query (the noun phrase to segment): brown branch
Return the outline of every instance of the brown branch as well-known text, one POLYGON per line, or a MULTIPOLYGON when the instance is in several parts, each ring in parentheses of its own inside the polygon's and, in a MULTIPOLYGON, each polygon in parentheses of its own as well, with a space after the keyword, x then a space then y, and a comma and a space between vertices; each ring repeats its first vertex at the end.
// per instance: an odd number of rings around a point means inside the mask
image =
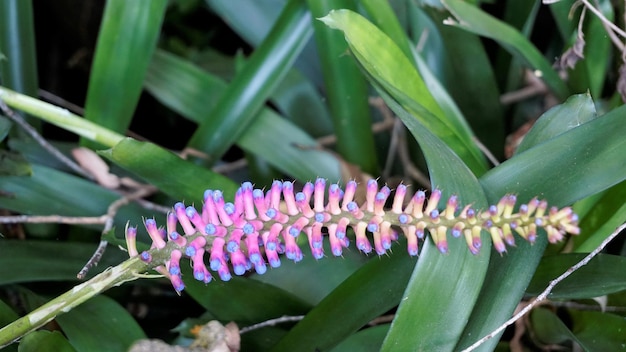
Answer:
MULTIPOLYGON (((107 214, 102 217, 105 219, 102 234, 103 235, 110 231, 113 225, 114 218, 118 210, 123 206, 136 199, 142 198, 155 192, 156 188, 152 186, 145 186, 138 189, 132 193, 117 200, 108 207, 107 214)), ((90 269, 98 264, 105 251, 108 244, 108 241, 101 239, 99 244, 94 253, 77 275, 77 279, 84 279, 90 269)))

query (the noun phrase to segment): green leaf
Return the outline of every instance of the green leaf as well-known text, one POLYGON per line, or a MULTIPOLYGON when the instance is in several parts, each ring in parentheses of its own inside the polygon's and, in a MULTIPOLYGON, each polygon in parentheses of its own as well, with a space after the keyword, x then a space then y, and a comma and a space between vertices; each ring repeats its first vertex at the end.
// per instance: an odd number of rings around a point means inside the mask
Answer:
POLYGON ((241 135, 254 118, 276 86, 292 66, 293 62, 301 51, 311 33, 310 16, 302 2, 298 0, 291 0, 286 6, 269 34, 263 43, 252 55, 243 69, 229 85, 217 104, 211 111, 211 118, 203 121, 195 132, 190 142, 190 146, 200 149, 209 155, 209 164, 216 162, 241 135))
POLYGON ((30 165, 27 161, 22 155, 17 153, 4 150, 0 150, 0 176, 27 176, 32 174, 32 170, 30 165))
POLYGON ((387 333, 389 328, 389 324, 384 324, 368 328, 355 333, 331 350, 333 352, 349 352, 353 351, 368 352, 376 352, 380 350, 384 338, 387 333))
MULTIPOLYGON (((348 47, 340 32, 335 31, 318 21, 314 21, 315 37, 322 66, 326 91, 326 97, 332 114, 337 140, 337 150, 347 162, 358 165, 365 172, 375 174, 378 169, 373 135, 371 129, 371 116, 368 98, 368 87, 366 81, 352 58, 344 55, 348 47)), ((307 0, 309 9, 314 17, 320 17, 335 9, 346 8, 354 10, 357 4, 352 0, 307 0)))
POLYGON ((297 315, 304 314, 311 306, 299 298, 277 287, 254 280, 250 280, 234 276, 230 281, 226 282, 215 280, 207 284, 192 279, 193 275, 190 268, 184 267, 183 274, 187 277, 185 291, 217 319, 228 321, 236 321, 245 325, 264 321, 285 315, 297 315))
POLYGON ((559 99, 565 99, 569 94, 567 86, 552 67, 551 63, 542 55, 534 45, 517 30, 509 25, 484 12, 477 7, 460 0, 442 0, 444 4, 457 20, 457 22, 448 21, 448 23, 476 34, 495 40, 514 56, 524 61, 528 66, 536 71, 548 86, 559 99))
MULTIPOLYGON (((317 304, 333 290, 352 274, 371 259, 356 251, 345 251, 341 258, 326 258, 323 260, 317 260, 312 256, 305 256, 302 261, 295 263, 291 261, 283 261, 279 269, 269 271, 263 275, 253 275, 252 279, 267 283, 273 285, 293 294, 312 306, 317 304), (294 280, 295 277, 306 277, 308 280, 294 280)), ((330 253, 329 243, 325 242, 325 252, 330 253)))
POLYGON ((36 97, 38 92, 37 59, 35 49, 35 39, 33 15, 32 1, 8 0, 0 2, 0 51, 4 56, 0 61, 0 75, 3 85, 15 91, 36 97))
MULTIPOLYGON (((626 126, 618 123, 626 110, 623 106, 605 115, 570 130, 518 154, 487 173, 480 180, 491 202, 497 201, 503 194, 512 193, 518 194, 518 201, 523 202, 536 195, 547 200, 553 206, 563 206, 603 190, 626 179, 626 165, 621 161, 626 149, 626 141, 623 137, 626 132, 626 126)), ((524 241, 519 242, 516 248, 509 251, 505 256, 492 258, 489 270, 488 278, 481 292, 481 300, 477 303, 462 340, 458 345, 459 349, 470 345, 493 330, 509 318, 522 297, 522 293, 532 277, 547 244, 545 236, 542 231, 533 247, 524 241)), ((481 346, 480 350, 492 350, 498 339, 492 339, 481 346)), ((570 115, 564 114, 559 117, 565 126, 571 118, 570 115)))
POLYGON ((572 331, 581 343, 582 347, 589 351, 622 351, 626 350, 626 336, 623 331, 626 331, 626 320, 621 316, 613 314, 590 311, 579 311, 571 309, 569 311, 573 321, 572 331))
POLYGON ((570 340, 580 343, 567 327, 555 314, 544 308, 537 308, 531 312, 530 317, 531 325, 539 341, 546 344, 558 344, 570 340))
MULTIPOLYGON (((450 255, 442 255, 430 240, 426 241, 393 322, 383 345, 382 351, 423 349, 427 350, 453 350, 471 313, 484 279, 491 252, 490 241, 485 237, 483 241, 483 250, 476 256, 471 254, 463 240, 452 238, 448 243, 450 255), (415 331, 414 326, 424 327, 415 331)), ((484 193, 478 181, 470 170, 448 146, 421 124, 419 120, 404 110, 403 105, 418 110, 415 103, 401 93, 396 91, 396 96, 400 97, 399 103, 384 93, 382 89, 375 85, 378 91, 389 106, 402 120, 418 142, 423 151, 429 166, 429 171, 433 185, 442 189, 443 199, 455 193, 458 197, 460 205, 473 203, 476 208, 486 208, 484 193)))
POLYGON ((526 135, 518 147, 518 152, 526 150, 542 142, 557 136, 569 130, 597 118, 594 102, 589 94, 580 94, 569 97, 567 101, 550 109, 541 116, 535 123, 532 128, 526 135))
POLYGON ((476 134, 477 138, 495 155, 502 154, 502 146, 504 142, 504 126, 503 111, 500 101, 500 94, 493 69, 480 38, 476 35, 444 24, 444 20, 450 15, 446 12, 430 7, 420 8, 415 2, 410 2, 410 16, 411 32, 416 34, 423 33, 428 33, 428 40, 420 41, 421 36, 416 35, 413 39, 413 44, 421 46, 420 55, 427 62, 428 66, 446 88, 447 92, 451 95, 476 134))
POLYGON ((225 177, 184 160, 172 153, 154 144, 146 142, 140 142, 130 138, 126 138, 110 149, 100 152, 100 154, 152 184, 173 198, 184 201, 188 204, 202 204, 202 197, 206 189, 217 189, 222 190, 227 198, 233 197, 237 187, 232 181, 225 177))
MULTIPOLYGON (((0 285, 19 283, 50 281, 78 281, 76 275, 91 256, 96 248, 95 244, 85 243, 50 241, 30 241, 0 240, 0 285)), ((108 267, 116 265, 129 258, 126 253, 116 248, 109 248, 99 263, 99 270, 95 267, 90 271, 87 278, 91 278, 108 267)))
POLYGON ((313 350, 317 349, 325 350, 330 348, 354 333, 372 319, 394 307, 400 300, 411 271, 415 264, 415 260, 409 257, 404 253, 398 253, 386 257, 374 258, 349 277, 331 293, 318 304, 270 350, 275 351, 313 350), (328 322, 341 322, 329 326, 328 322))
POLYGON ((24 336, 21 340, 19 346, 19 352, 74 352, 76 351, 66 338, 58 331, 53 331, 41 330, 39 331, 35 331, 24 336))
MULTIPOLYGON (((8 195, 0 198, 0 207, 23 214, 38 215, 86 216, 100 216, 106 213, 110 204, 120 198, 119 194, 101 187, 87 180, 62 172, 35 164, 32 164, 32 176, 0 176, 0 188, 8 195)), ((118 228, 124 228, 126 221, 140 222, 146 211, 136 204, 130 204, 120 208, 114 221, 114 226, 118 228)), ((102 230, 102 225, 88 225, 93 229, 102 230)))
POLYGON ((626 182, 622 182, 610 188, 595 201, 591 209, 585 216, 581 218, 579 225, 581 229, 581 234, 573 238, 574 246, 573 251, 584 253, 593 251, 596 248, 619 226, 626 221, 626 204, 623 199, 626 199, 626 182))
MULTIPOLYGON (((101 25, 90 77, 85 108, 85 118, 91 121, 114 131, 124 134, 129 125, 141 93, 144 76, 159 36, 162 23, 168 1, 164 0, 156 0, 145 3, 122 0, 108 0, 106 5, 101 25)), ((95 147, 95 144, 87 143, 95 147)))
POLYGON ((99 295, 74 308, 68 313, 57 316, 56 320, 72 345, 78 351, 126 351, 136 341, 147 337, 141 328, 126 309, 107 296, 99 295))
MULTIPOLYGON (((553 299, 578 299, 598 297, 621 291, 626 289, 626 273, 623 269, 626 265, 626 257, 601 254, 593 258, 590 262, 573 273, 554 288, 548 298, 553 299)), ((584 258, 588 254, 576 253, 546 256, 542 259, 526 291, 529 295, 537 295, 545 289, 551 280, 555 279, 584 258)))
POLYGON ((486 168, 484 160, 480 152, 472 140, 472 134, 463 118, 447 107, 443 109, 411 62, 392 40, 361 16, 348 10, 334 10, 320 20, 329 26, 343 31, 350 48, 365 72, 369 75, 370 81, 376 82, 386 93, 398 100, 401 94, 416 103, 409 106, 403 104, 403 108, 416 117, 427 128, 440 138, 467 163, 471 170, 477 173, 482 173, 486 168))
MULTIPOLYGON (((300 180, 307 180, 318 176, 336 180, 341 178, 338 160, 330 153, 316 149, 317 142, 305 132, 265 107, 257 115, 254 120, 237 141, 238 146, 246 151, 263 158, 280 170, 300 180)), ((200 122, 208 118, 207 111, 216 104, 226 86, 220 79, 173 55, 162 51, 156 51, 146 78, 146 89, 165 105, 192 121, 200 122)))

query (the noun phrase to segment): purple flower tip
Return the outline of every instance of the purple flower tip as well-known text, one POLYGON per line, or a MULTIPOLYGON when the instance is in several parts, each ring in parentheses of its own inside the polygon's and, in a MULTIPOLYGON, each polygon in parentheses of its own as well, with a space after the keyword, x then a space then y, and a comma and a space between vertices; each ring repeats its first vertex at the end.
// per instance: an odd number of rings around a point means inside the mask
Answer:
POLYGON ((152 258, 151 254, 149 252, 145 251, 143 251, 140 255, 140 259, 145 262, 147 263, 151 262, 152 258))

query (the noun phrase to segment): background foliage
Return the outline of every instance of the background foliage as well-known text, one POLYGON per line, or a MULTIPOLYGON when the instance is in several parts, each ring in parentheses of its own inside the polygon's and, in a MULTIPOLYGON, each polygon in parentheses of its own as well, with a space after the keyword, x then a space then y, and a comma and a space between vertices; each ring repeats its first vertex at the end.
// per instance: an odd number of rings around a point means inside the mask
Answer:
MULTIPOLYGON (((622 47, 611 41, 600 18, 571 0, 545 5, 538 1, 266 0, 261 1, 187 0, 57 2, 8 0, 0 2, 0 81, 2 86, 61 106, 114 133, 99 137, 95 128, 80 131, 62 122, 42 123, 36 113, 26 119, 66 155, 79 144, 101 152, 115 174, 156 186, 158 192, 148 200, 167 207, 179 200, 200 205, 204 188, 221 189, 231 198, 237 184, 249 179, 258 187, 271 185, 271 179, 311 180, 321 176, 333 182, 376 177, 393 187, 401 181, 417 188, 440 187, 445 195, 458 194, 461 202, 483 208, 511 192, 522 202, 538 195, 556 206, 575 205, 583 234, 560 244, 548 246, 544 235, 533 245, 520 241, 500 257, 486 243, 478 256, 471 255, 460 241, 450 240, 450 255, 441 255, 427 240, 417 261, 408 257, 398 244, 390 257, 365 256, 352 249, 341 258, 286 263, 262 276, 252 274, 206 285, 191 281, 180 298, 166 280, 143 280, 110 290, 21 340, 19 350, 115 351, 128 349, 133 342, 148 337, 186 346, 192 341, 191 327, 214 319, 243 327, 286 315, 305 317, 297 322, 264 327, 241 335, 242 350, 460 350, 504 323, 521 301, 539 293, 547 283, 601 243, 614 228, 625 221, 626 129, 622 96, 622 47), (486 159, 482 146, 502 164, 495 166, 486 159)), ((536 350, 558 346, 568 349, 617 350, 626 347, 625 244, 623 236, 583 269, 555 289, 548 304, 533 310, 527 319, 479 347, 483 350, 536 350)), ((76 275, 100 241, 102 227, 49 224, 4 225, 0 242, 0 324, 4 325, 77 284, 76 275)), ((100 216, 129 186, 107 187, 67 168, 4 117, 0 117, 1 154, 0 205, 4 214, 100 216)), ((127 221, 139 225, 144 217, 164 218, 157 208, 134 202, 120 209, 114 219, 115 231, 102 262, 90 275, 122 261, 125 254, 115 246, 127 221)), ((603 0, 592 2, 607 20, 623 27, 624 4, 603 0)))

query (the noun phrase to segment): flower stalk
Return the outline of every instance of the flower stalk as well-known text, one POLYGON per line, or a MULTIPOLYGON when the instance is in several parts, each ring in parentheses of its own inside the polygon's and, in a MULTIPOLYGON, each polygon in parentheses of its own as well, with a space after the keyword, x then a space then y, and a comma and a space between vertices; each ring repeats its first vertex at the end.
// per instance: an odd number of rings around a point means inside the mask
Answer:
MULTIPOLYGON (((167 248, 169 255, 165 261, 158 263, 157 270, 169 278, 177 293, 184 289, 180 268, 181 258, 190 258, 195 279, 207 283, 212 280, 211 270, 224 281, 231 280, 232 274, 243 275, 251 269, 262 275, 267 271, 267 265, 275 269, 281 265, 281 255, 296 262, 301 261, 304 255, 299 244, 301 233, 306 238, 311 255, 318 260, 324 258, 324 239, 328 241, 333 256, 341 256, 344 249, 349 247, 348 227, 354 231, 356 248, 366 254, 385 255, 400 235, 406 237, 408 254, 415 257, 419 252, 419 241, 430 235, 439 251, 444 254, 448 253, 448 234, 455 238, 463 237, 471 253, 478 254, 482 246, 482 233, 488 233, 497 252, 504 253, 507 246, 515 246, 515 234, 532 243, 536 240, 540 228, 544 229, 551 244, 560 241, 567 233, 579 234, 578 218, 571 208, 548 208, 547 202, 535 198, 515 211, 516 195, 506 195, 496 204, 483 211, 476 210, 469 205, 460 208, 456 195, 442 201, 442 192, 435 188, 428 197, 424 191, 419 191, 407 199, 407 187, 401 184, 393 191, 371 179, 365 186, 365 200, 360 202, 356 198, 358 184, 354 181, 349 181, 343 189, 336 184, 326 185, 326 180, 319 178, 314 183, 308 182, 297 193, 292 182, 275 181, 267 191, 256 189, 247 181, 236 192, 234 202, 226 202, 219 190, 206 190, 201 210, 180 203, 175 204, 167 219, 165 228, 159 227, 153 219, 145 220, 144 225, 153 242, 151 248, 159 250, 167 248)), ((153 251, 137 254, 135 242, 136 228, 128 227, 126 236, 130 256, 137 255, 147 260, 153 251)))

